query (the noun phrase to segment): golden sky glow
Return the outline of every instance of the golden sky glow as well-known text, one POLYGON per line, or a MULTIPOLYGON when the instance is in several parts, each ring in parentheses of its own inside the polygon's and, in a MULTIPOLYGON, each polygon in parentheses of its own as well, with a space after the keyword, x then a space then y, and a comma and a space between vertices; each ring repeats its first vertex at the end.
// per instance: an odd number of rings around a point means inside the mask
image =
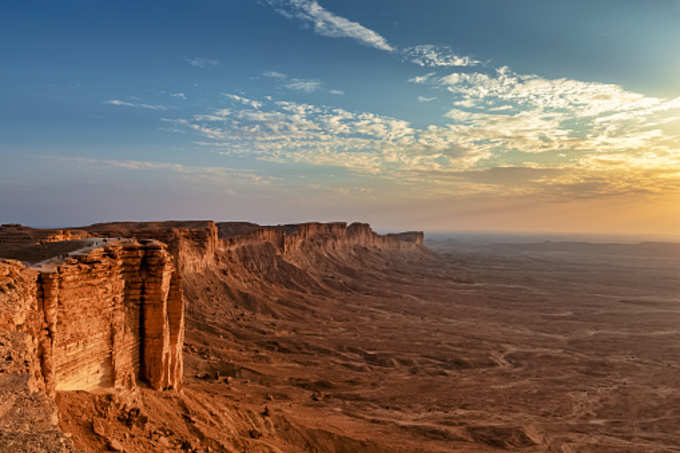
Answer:
POLYGON ((7 10, 12 19, 0 24, 5 41, 18 43, 8 68, 0 147, 6 164, 0 172, 2 220, 41 224, 61 223, 76 214, 81 222, 121 218, 206 218, 251 220, 262 223, 343 219, 369 221, 381 229, 569 231, 680 234, 680 88, 671 72, 678 69, 676 42, 680 42, 679 4, 660 0, 648 3, 625 1, 621 7, 598 2, 513 4, 508 10, 479 2, 435 2, 424 6, 402 0, 384 1, 378 9, 353 1, 338 3, 310 0, 266 0, 208 5, 189 22, 180 5, 168 4, 164 23, 143 7, 133 16, 116 9, 78 10, 87 20, 75 21, 68 7, 58 11, 60 21, 45 20, 18 3, 7 10), (21 208, 46 203, 52 196, 60 206, 52 212, 21 208), (129 30, 124 37, 110 27, 116 16, 129 30), (128 197, 135 206, 118 203, 128 197), (71 195, 83 190, 89 197, 71 195))

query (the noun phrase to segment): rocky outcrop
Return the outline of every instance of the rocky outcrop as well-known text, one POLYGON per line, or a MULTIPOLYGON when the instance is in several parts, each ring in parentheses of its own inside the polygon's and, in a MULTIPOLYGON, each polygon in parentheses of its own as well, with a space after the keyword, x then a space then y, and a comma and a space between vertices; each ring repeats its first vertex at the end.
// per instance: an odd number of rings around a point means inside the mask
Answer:
POLYGON ((121 222, 96 224, 82 228, 93 236, 102 237, 113 237, 147 239, 157 240, 167 245, 168 250, 175 259, 179 272, 179 277, 186 272, 196 272, 203 269, 212 262, 217 244, 218 233, 216 224, 211 221, 169 221, 165 222, 121 222))
POLYGON ((3 322, 1 327, 9 331, 26 331, 33 342, 31 348, 36 361, 31 367, 33 374, 41 377, 42 382, 31 384, 37 388, 41 387, 51 396, 57 391, 108 388, 132 388, 140 378, 155 389, 173 389, 181 387, 184 310, 181 289, 174 260, 163 243, 152 240, 119 240, 73 253, 64 258, 56 258, 28 269, 17 263, 5 264, 6 287, 21 288, 0 294, 0 301, 14 310, 2 311, 3 322))
POLYGON ((29 391, 45 390, 39 358, 40 339, 43 326, 43 318, 39 305, 38 298, 37 271, 27 269, 23 264, 16 261, 0 259, 0 332, 6 337, 2 342, 2 346, 8 349, 5 360, 0 368, 0 379, 7 379, 9 374, 14 373, 22 376, 29 391), (9 344, 14 344, 18 346, 13 348, 9 344), (23 360, 16 360, 18 355, 23 360))
POLYGON ((0 246, 4 248, 11 247, 23 247, 29 245, 36 245, 54 242, 78 240, 90 237, 90 235, 87 231, 80 229, 40 229, 27 227, 19 224, 4 224, 0 226, 0 246))
POLYGON ((424 233, 421 231, 407 231, 409 232, 395 233, 391 234, 387 234, 387 237, 397 239, 401 243, 409 243, 414 244, 418 246, 424 246, 424 233))
POLYGON ((267 242, 271 244, 282 253, 293 253, 307 247, 314 247, 320 249, 338 249, 344 247, 360 246, 384 250, 414 250, 423 246, 423 232, 412 232, 383 235, 375 233, 367 223, 353 223, 349 225, 344 222, 320 223, 309 223, 260 227, 253 224, 229 222, 217 224, 219 234, 218 248, 227 249, 267 242))
POLYGON ((175 389, 180 387, 183 373, 182 351, 184 331, 184 304, 182 292, 182 276, 199 272, 233 251, 238 250, 239 261, 254 269, 275 265, 275 254, 297 265, 313 265, 312 255, 348 253, 356 247, 381 251, 417 250, 422 247, 423 234, 418 232, 384 235, 376 234, 367 224, 342 222, 263 226, 241 222, 215 224, 211 221, 98 224, 78 229, 43 231, 17 225, 6 225, 0 228, 0 238, 12 245, 78 239, 67 243, 86 247, 59 255, 28 268, 17 262, 6 261, 0 274, 6 286, 0 286, 0 328, 26 334, 28 354, 35 359, 29 364, 31 389, 43 389, 51 396, 57 391, 134 387, 140 379, 157 389, 175 389), (246 262, 256 254, 259 260, 272 261, 251 266, 246 262), (259 250, 255 254, 246 250, 259 250))
POLYGON ((183 287, 189 292, 198 287, 196 281, 220 281, 226 292, 211 299, 211 306, 195 307, 218 313, 218 303, 231 303, 230 296, 254 305, 261 302, 249 292, 257 286, 264 297, 277 298, 275 292, 291 288, 305 292, 331 288, 348 289, 341 279, 325 278, 334 271, 361 272, 365 264, 390 266, 394 258, 422 248, 422 233, 414 232, 389 235, 377 235, 367 224, 342 222, 263 226, 243 222, 215 223, 211 221, 186 222, 110 223, 74 229, 40 230, 13 224, 0 226, 0 255, 22 261, 0 260, 0 451, 9 445, 21 445, 24 451, 71 451, 70 441, 59 432, 54 397, 65 398, 79 394, 73 390, 122 395, 136 392, 108 392, 133 388, 142 383, 159 390, 178 389, 182 386, 185 313, 183 287))
POLYGON ((41 331, 43 323, 37 296, 37 272, 29 269, 19 262, 8 260, 0 260, 0 451, 25 452, 72 452, 72 442, 58 429, 58 417, 55 402, 45 392, 45 382, 39 357, 41 331))

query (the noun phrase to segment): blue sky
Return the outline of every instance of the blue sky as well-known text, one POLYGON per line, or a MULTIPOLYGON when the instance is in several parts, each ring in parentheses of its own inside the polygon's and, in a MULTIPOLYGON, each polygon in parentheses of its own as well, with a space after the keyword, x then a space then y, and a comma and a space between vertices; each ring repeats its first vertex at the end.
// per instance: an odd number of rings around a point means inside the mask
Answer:
POLYGON ((679 1, 387 1, 237 0, 181 2, 9 1, 0 6, 0 152, 5 163, 0 170, 0 221, 40 225, 73 224, 116 219, 201 218, 248 220, 266 223, 340 219, 369 221, 382 230, 398 228, 568 231, 678 234, 680 177, 679 1))

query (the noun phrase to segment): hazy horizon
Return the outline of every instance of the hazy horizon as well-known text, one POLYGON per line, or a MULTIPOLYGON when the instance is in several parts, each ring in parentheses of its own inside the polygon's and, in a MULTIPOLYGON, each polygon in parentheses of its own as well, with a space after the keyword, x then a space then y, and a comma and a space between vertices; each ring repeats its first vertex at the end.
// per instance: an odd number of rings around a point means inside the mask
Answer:
POLYGON ((248 219, 261 224, 340 220, 369 222, 376 230, 510 231, 567 234, 673 237, 680 235, 680 89, 677 84, 680 2, 669 0, 605 2, 508 2, 501 0, 452 2, 287 0, 178 2, 10 2, 0 7, 0 48, 4 54, 0 112, 0 222, 33 225, 76 225, 128 219, 248 219))
MULTIPOLYGON (((497 242, 524 243, 550 241, 606 243, 634 244, 648 242, 657 242, 680 243, 680 235, 648 234, 638 233, 622 234, 557 231, 485 230, 421 230, 425 235, 425 240, 440 240, 451 239, 474 242, 485 242, 490 243, 497 242)), ((173 218, 163 219, 122 219, 110 220, 116 222, 152 222, 175 221, 213 221, 217 223, 226 222, 241 222, 252 223, 264 226, 269 226, 315 222, 344 222, 349 223, 362 221, 341 219, 320 221, 313 219, 308 219, 290 222, 261 223, 252 220, 236 219, 177 219, 173 218)), ((21 224, 33 228, 57 229, 83 227, 98 223, 106 223, 107 221, 96 221, 80 224, 21 224)), ((405 228, 377 228, 372 224, 371 226, 377 233, 384 234, 413 231, 405 228)), ((0 222, 0 224, 15 223, 21 222, 0 222)))

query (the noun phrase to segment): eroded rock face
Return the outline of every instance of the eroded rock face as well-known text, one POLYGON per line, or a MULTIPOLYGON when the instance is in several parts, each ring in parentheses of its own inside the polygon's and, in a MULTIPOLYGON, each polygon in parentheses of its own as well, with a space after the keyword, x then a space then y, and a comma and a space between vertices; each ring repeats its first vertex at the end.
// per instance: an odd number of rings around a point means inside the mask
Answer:
POLYGON ((301 262, 312 252, 326 253, 349 247, 363 247, 393 250, 415 249, 422 246, 423 235, 419 232, 385 235, 376 234, 366 223, 312 223, 263 227, 252 224, 197 222, 169 222, 100 224, 76 230, 50 230, 50 236, 34 229, 13 225, 4 226, 6 239, 25 235, 24 241, 55 240, 76 237, 91 246, 27 268, 17 262, 5 261, 0 276, 5 285, 4 290, 0 286, 0 327, 10 331, 25 332, 30 343, 29 354, 36 359, 31 366, 31 385, 53 395, 56 391, 89 390, 100 388, 132 388, 140 378, 156 389, 175 389, 180 387, 183 373, 182 350, 184 334, 184 305, 182 293, 182 275, 199 272, 215 262, 216 251, 238 250, 246 260, 252 247, 269 247, 273 252, 301 262))
POLYGON ((166 222, 122 222, 95 224, 84 228, 92 235, 102 237, 116 237, 157 240, 167 245, 167 249, 175 259, 180 275, 186 272, 197 272, 203 270, 207 265, 212 264, 218 238, 217 225, 211 221, 194 221, 178 222, 168 221, 166 222))
POLYGON ((232 249, 266 242, 271 243, 280 253, 295 253, 311 247, 318 250, 329 249, 336 249, 349 246, 357 246, 370 247, 387 250, 405 250, 417 248, 423 245, 423 232, 411 232, 382 235, 375 233, 367 223, 353 223, 349 225, 344 222, 320 223, 315 222, 299 224, 272 226, 259 226, 252 224, 227 222, 217 224, 217 228, 220 233, 217 247, 223 249, 232 249))
POLYGON ((349 247, 363 247, 393 250, 415 249, 422 246, 423 235, 419 232, 385 235, 375 234, 368 224, 340 222, 269 226, 261 226, 241 222, 216 224, 211 221, 187 222, 124 222, 105 224, 70 230, 39 230, 17 225, 2 225, 0 237, 5 253, 27 245, 78 238, 73 244, 90 246, 72 253, 65 244, 60 255, 27 269, 17 262, 5 262, 0 277, 7 287, 0 295, 0 327, 6 330, 25 332, 30 343, 29 354, 33 357, 31 385, 53 395, 56 391, 89 390, 100 388, 132 388, 140 378, 156 389, 175 389, 180 387, 183 373, 184 305, 182 293, 182 276, 198 272, 215 263, 217 251, 238 250, 246 262, 253 247, 264 247, 303 265, 311 254, 332 252, 349 247))
POLYGON ((5 330, 25 330, 29 334, 36 359, 35 374, 39 374, 48 395, 67 390, 91 390, 99 388, 132 388, 140 378, 156 389, 175 389, 181 387, 184 311, 179 277, 173 258, 162 243, 152 240, 111 241, 105 245, 28 269, 17 263, 4 265, 4 273, 8 286, 20 289, 0 294, 0 301, 12 310, 2 311, 5 330))
POLYGON ((39 342, 42 326, 42 314, 39 310, 37 295, 37 272, 29 269, 19 262, 0 259, 0 409, 0 451, 25 452, 49 451, 54 452, 72 452, 72 442, 59 431, 56 404, 45 394, 45 383, 39 358, 39 342))
MULTIPOLYGON (((371 249, 374 256, 396 256, 392 251, 418 250, 422 245, 422 232, 378 236, 367 224, 313 223, 294 225, 262 226, 241 222, 215 224, 212 220, 191 222, 126 222, 94 225, 73 230, 41 230, 15 225, 0 226, 0 254, 25 261, 0 260, 0 452, 8 445, 20 445, 22 449, 11 451, 71 451, 71 443, 58 430, 54 395, 79 395, 73 390, 130 389, 143 382, 158 390, 181 388, 183 374, 184 306, 182 287, 203 274, 217 271, 231 275, 238 284, 250 285, 258 275, 287 287, 318 288, 329 283, 306 272, 327 261, 351 263, 361 268, 363 251, 371 249)), ((114 395, 138 394, 113 391, 114 395)))

